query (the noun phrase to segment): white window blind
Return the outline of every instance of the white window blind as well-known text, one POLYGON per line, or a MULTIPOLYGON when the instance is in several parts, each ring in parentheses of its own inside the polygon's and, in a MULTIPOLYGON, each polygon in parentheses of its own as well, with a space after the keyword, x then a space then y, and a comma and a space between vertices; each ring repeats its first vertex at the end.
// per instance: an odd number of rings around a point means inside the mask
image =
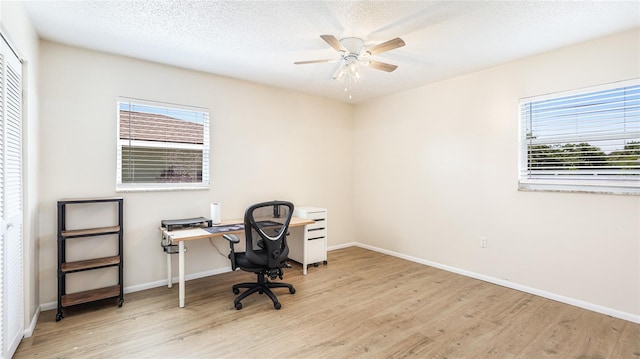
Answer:
POLYGON ((209 112, 205 109, 133 99, 120 98, 117 103, 118 109, 117 182, 117 190, 152 190, 197 189, 208 188, 209 182, 209 112))
POLYGON ((520 189, 564 191, 577 191, 634 194, 640 194, 640 81, 635 80, 572 92, 520 100, 520 166, 519 185, 520 189))

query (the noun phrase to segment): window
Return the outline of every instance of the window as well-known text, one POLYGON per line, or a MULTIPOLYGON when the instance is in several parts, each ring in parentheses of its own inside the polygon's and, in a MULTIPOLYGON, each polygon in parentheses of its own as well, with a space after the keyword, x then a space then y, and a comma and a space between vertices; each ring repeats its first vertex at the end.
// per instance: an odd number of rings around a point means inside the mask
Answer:
POLYGON ((633 194, 640 194, 640 81, 632 80, 583 90, 524 99, 520 101, 520 160, 519 189, 530 190, 569 191, 633 194))
POLYGON ((209 184, 209 117, 208 110, 204 109, 133 99, 119 98, 117 104, 118 122, 117 157, 117 170, 116 189, 120 191, 140 190, 205 189, 209 184))

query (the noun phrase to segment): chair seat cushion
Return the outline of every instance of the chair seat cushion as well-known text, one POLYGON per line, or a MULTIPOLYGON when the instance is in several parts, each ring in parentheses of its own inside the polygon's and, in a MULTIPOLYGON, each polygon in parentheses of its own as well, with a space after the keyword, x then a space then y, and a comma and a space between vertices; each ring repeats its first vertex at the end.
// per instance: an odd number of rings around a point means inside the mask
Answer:
MULTIPOLYGON (((252 263, 247 259, 246 254, 245 252, 236 253, 238 252, 235 253, 235 260, 236 266, 240 268, 245 271, 255 272, 259 272, 263 270, 265 270, 265 266, 252 263)), ((256 251, 259 252, 261 251, 256 251)))

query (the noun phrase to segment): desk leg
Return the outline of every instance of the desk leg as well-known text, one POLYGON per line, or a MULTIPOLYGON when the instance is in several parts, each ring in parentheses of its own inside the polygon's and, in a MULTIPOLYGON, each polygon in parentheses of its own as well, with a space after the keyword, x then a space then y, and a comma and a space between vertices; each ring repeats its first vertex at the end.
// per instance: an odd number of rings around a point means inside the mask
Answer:
POLYGON ((179 251, 178 255, 179 259, 179 307, 183 308, 185 305, 185 270, 184 265, 185 257, 185 252, 184 241, 179 241, 178 246, 179 251))
POLYGON ((303 245, 303 264, 302 262, 303 270, 303 275, 307 275, 307 268, 308 264, 307 261, 308 256, 307 252, 308 234, 308 230, 307 226, 309 225, 304 225, 303 230, 304 233, 302 247, 303 245))
POLYGON ((172 288, 172 267, 171 254, 167 252, 166 254, 167 262, 167 272, 168 284, 167 282, 168 288, 172 288))

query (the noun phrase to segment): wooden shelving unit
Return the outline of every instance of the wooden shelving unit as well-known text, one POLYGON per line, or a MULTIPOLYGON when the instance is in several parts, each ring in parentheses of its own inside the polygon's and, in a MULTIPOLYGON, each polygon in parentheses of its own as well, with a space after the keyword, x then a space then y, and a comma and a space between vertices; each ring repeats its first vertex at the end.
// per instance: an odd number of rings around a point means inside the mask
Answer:
POLYGON ((63 308, 107 298, 118 297, 117 306, 122 306, 124 300, 123 295, 123 198, 119 197, 104 198, 63 199, 57 202, 58 212, 58 307, 56 322, 64 318, 63 308), (67 218, 67 206, 77 204, 96 204, 99 203, 117 203, 118 224, 114 226, 66 230, 67 218), (78 240, 82 238, 107 235, 117 235, 118 241, 118 255, 67 262, 66 257, 66 251, 67 241, 71 239, 78 240), (118 284, 110 286, 73 293, 66 293, 66 278, 67 274, 118 266, 118 284))

